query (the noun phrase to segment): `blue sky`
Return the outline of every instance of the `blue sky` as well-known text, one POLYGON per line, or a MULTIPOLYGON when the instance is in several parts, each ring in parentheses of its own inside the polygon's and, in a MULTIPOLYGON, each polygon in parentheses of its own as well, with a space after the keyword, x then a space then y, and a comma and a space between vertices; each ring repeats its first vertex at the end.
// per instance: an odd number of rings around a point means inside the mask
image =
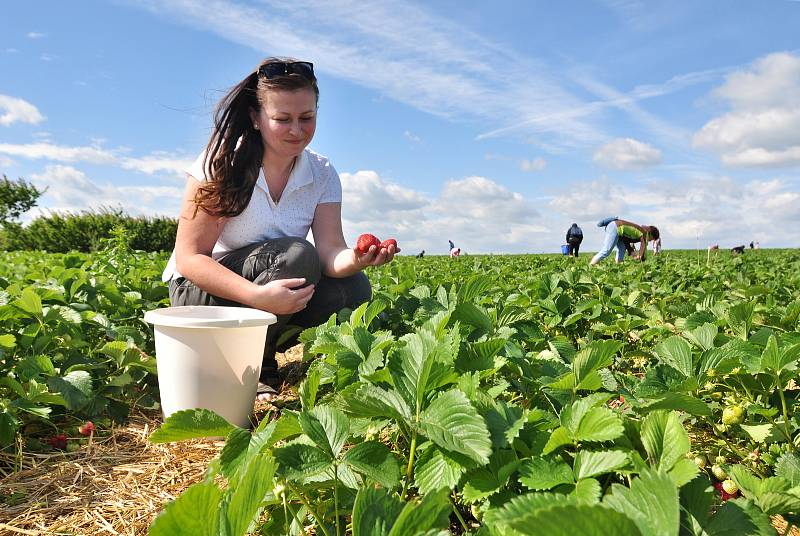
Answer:
POLYGON ((631 0, 455 2, 264 0, 187 0, 99 2, 10 2, 0 20, 0 171, 11 178, 22 177, 48 189, 39 204, 42 209, 77 211, 100 206, 121 207, 133 214, 176 216, 185 179, 182 170, 207 143, 214 104, 267 55, 287 55, 314 62, 321 91, 318 131, 310 147, 329 158, 342 176, 345 237, 352 243, 361 232, 396 238, 405 252, 445 253, 448 238, 470 253, 557 252, 569 224, 576 220, 585 230, 584 250, 597 249, 603 234, 593 223, 609 214, 661 228, 665 247, 732 246, 756 240, 764 247, 800 247, 800 2, 791 0, 642 2, 631 0))

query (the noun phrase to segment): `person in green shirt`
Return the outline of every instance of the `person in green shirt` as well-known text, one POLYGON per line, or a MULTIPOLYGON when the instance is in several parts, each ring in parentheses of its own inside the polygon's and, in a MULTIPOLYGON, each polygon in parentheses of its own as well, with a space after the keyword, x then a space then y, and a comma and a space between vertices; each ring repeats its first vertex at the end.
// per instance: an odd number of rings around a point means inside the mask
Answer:
POLYGON ((620 263, 624 258, 626 252, 636 260, 645 260, 646 246, 648 241, 660 238, 660 232, 656 226, 640 225, 614 217, 599 221, 597 226, 606 228, 603 246, 591 260, 590 264, 595 265, 608 256, 613 248, 617 248, 616 262, 620 263), (639 242, 639 252, 636 254, 632 245, 639 242))

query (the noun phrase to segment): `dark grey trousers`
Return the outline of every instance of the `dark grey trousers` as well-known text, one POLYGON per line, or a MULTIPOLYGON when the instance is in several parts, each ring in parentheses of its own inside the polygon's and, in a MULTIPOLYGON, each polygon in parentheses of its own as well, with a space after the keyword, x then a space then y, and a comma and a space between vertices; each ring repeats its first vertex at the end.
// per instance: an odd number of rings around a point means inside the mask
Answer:
MULTIPOLYGON (((219 259, 220 264, 249 280, 261 285, 276 279, 305 278, 308 283, 316 285, 313 297, 302 311, 292 314, 278 315, 277 323, 269 326, 262 368, 262 382, 275 383, 277 368, 275 360, 275 351, 283 351, 297 343, 296 334, 278 346, 277 342, 288 326, 313 327, 326 321, 330 316, 343 308, 355 308, 371 298, 371 285, 363 272, 344 278, 331 278, 322 274, 319 256, 314 246, 304 238, 284 237, 247 246, 230 252, 219 259)), ((242 306, 242 304, 214 296, 201 289, 185 278, 181 277, 169 281, 169 295, 172 306, 195 305, 226 306, 242 306)))

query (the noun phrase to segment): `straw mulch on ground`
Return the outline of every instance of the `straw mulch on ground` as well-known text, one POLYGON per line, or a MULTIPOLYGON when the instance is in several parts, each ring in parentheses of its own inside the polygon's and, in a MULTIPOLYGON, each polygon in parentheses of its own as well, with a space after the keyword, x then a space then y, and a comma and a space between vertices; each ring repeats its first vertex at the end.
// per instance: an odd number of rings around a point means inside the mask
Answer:
MULTIPOLYGON (((201 480, 209 462, 218 455, 224 441, 199 440, 168 444, 150 444, 147 436, 163 422, 160 412, 135 412, 125 425, 102 431, 91 442, 75 452, 24 453, 23 469, 0 480, 0 495, 7 499, 0 509, 0 535, 145 535, 151 522, 167 502, 176 498, 190 485, 201 480)), ((286 382, 279 398, 284 402, 295 396, 290 385, 298 382, 303 373, 301 345, 277 357, 286 382)), ((257 415, 271 409, 270 403, 257 403, 255 409, 257 415)), ((13 457, 7 456, 0 462, 13 465, 13 457)))

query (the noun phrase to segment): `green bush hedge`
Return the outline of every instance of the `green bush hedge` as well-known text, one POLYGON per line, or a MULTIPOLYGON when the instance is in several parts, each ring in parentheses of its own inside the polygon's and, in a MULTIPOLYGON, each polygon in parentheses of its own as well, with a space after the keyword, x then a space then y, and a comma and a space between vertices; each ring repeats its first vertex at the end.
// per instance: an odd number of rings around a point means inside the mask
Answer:
POLYGON ((110 238, 115 227, 123 227, 130 238, 129 246, 133 249, 151 252, 173 250, 177 225, 177 219, 162 217, 133 217, 117 209, 102 209, 98 211, 84 211, 78 214, 68 213, 54 213, 36 218, 29 225, 6 224, 0 234, 0 249, 11 250, 36 250, 52 252, 65 252, 72 251, 91 252, 99 250, 103 240, 110 238))

